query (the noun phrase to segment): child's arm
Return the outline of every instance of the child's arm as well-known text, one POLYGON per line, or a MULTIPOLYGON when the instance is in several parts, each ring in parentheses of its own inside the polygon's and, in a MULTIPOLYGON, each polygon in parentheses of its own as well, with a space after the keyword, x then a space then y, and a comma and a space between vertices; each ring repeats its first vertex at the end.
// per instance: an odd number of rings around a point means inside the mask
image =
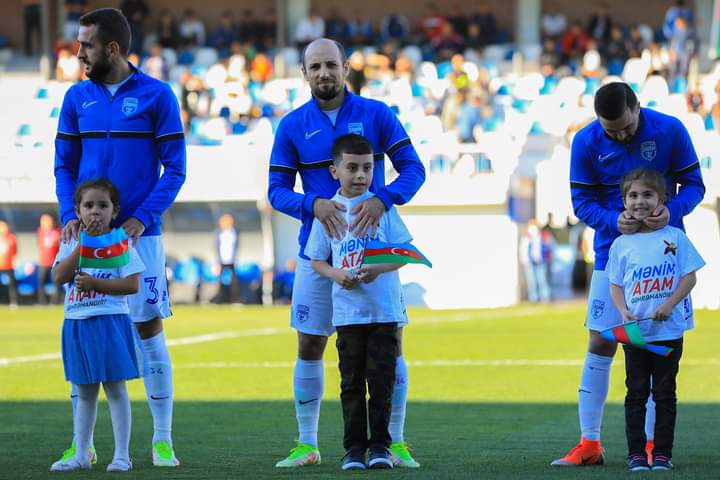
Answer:
POLYGON ((104 279, 91 276, 84 272, 78 272, 75 278, 75 285, 78 289, 86 291, 95 291, 111 295, 129 295, 137 293, 139 286, 139 273, 123 278, 104 279))
POLYGON ((54 280, 56 284, 64 284, 72 281, 76 271, 79 259, 79 251, 80 247, 79 243, 70 255, 62 260, 56 265, 53 268, 52 272, 54 280))
POLYGON ((624 322, 628 322, 637 319, 633 313, 628 310, 627 306, 624 291, 622 287, 612 283, 610 283, 610 290, 611 296, 613 303, 622 316, 624 322))
POLYGON ((393 264, 381 264, 363 265, 358 271, 358 279, 364 283, 372 283, 380 274, 394 271, 406 265, 406 263, 393 264))
POLYGON ((668 299, 664 303, 659 306, 653 315, 652 319, 663 321, 668 319, 671 314, 674 307, 684 298, 689 294, 696 284, 696 276, 695 271, 683 276, 678 287, 668 299))
POLYGON ((350 290, 356 287, 359 282, 359 278, 351 273, 350 272, 332 267, 327 261, 312 260, 312 266, 315 271, 325 277, 329 278, 339 284, 342 288, 350 290))

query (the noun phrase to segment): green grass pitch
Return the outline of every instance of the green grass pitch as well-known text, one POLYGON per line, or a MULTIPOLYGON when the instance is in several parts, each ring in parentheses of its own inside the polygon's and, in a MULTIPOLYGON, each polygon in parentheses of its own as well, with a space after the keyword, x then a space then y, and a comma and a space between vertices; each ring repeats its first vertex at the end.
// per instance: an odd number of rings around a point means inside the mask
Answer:
MULTIPOLYGON (((523 306, 504 309, 467 311, 411 310, 411 324, 405 331, 404 350, 411 370, 406 436, 422 469, 351 473, 340 471, 342 422, 338 399, 337 355, 331 338, 326 357, 326 386, 319 433, 323 464, 290 471, 274 469, 274 463, 288 453, 296 432, 290 379, 297 346, 294 333, 288 326, 288 308, 180 307, 166 324, 175 377, 174 443, 182 467, 168 470, 153 468, 150 459, 151 420, 141 380, 128 384, 134 408, 131 449, 135 470, 123 477, 135 479, 253 479, 276 478, 298 479, 359 478, 363 477, 429 479, 607 479, 645 476, 625 472, 623 353, 614 362, 609 399, 604 418, 603 441, 608 453, 606 466, 565 469, 550 468, 548 463, 574 445, 579 438, 576 403, 578 382, 586 345, 583 304, 542 307, 523 306)), ((48 468, 70 442, 71 410, 58 352, 62 311, 58 308, 0 309, 0 479, 108 478, 105 468, 112 455, 112 435, 106 403, 100 404, 95 440, 100 462, 90 473, 50 474, 48 468)), ((687 334, 678 387, 679 405, 674 457, 676 472, 648 474, 665 478, 716 479, 720 477, 719 418, 720 312, 698 311, 696 317, 697 329, 687 334)))

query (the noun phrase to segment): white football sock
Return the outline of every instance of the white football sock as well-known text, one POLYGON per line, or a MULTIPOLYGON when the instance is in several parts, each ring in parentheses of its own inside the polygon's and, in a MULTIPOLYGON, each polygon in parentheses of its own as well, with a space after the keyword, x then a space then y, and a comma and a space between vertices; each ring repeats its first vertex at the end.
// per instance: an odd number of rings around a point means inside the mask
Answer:
POLYGON ((319 419, 320 405, 323 396, 324 386, 324 365, 322 360, 305 360, 298 358, 295 365, 293 380, 296 415, 298 425, 299 441, 303 443, 318 446, 317 436, 319 419))
POLYGON ((399 443, 404 442, 404 424, 405 420, 408 385, 409 383, 407 365, 402 355, 397 357, 396 362, 395 381, 392 399, 391 414, 389 424, 389 431, 392 443, 399 443))
POLYGON ((154 431, 152 443, 166 441, 172 446, 171 432, 172 424, 173 396, 172 367, 163 332, 151 338, 142 340, 143 350, 146 356, 148 369, 144 373, 144 382, 149 405, 153 418, 154 431))
POLYGON ((74 430, 76 433, 76 454, 75 459, 81 464, 89 464, 88 452, 91 446, 91 442, 96 420, 99 389, 99 384, 86 384, 77 386, 78 395, 77 400, 77 409, 74 421, 74 430))
POLYGON ((599 356, 588 351, 582 373, 579 391, 578 407, 581 433, 584 438, 595 441, 600 440, 600 434, 605 401, 608 393, 610 369, 613 357, 599 356))
POLYGON ((113 458, 113 463, 117 460, 127 463, 130 461, 129 454, 129 445, 131 430, 131 407, 125 381, 117 381, 113 382, 104 382, 103 386, 108 403, 111 417, 115 447, 113 458))

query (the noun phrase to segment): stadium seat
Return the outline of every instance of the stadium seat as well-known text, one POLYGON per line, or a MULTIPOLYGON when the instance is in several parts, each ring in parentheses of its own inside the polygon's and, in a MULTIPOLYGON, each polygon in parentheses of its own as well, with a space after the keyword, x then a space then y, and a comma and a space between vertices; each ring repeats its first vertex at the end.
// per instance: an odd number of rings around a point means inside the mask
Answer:
POLYGON ((207 68, 215 64, 218 60, 218 52, 213 48, 208 47, 204 47, 196 50, 194 57, 193 65, 201 66, 207 68))

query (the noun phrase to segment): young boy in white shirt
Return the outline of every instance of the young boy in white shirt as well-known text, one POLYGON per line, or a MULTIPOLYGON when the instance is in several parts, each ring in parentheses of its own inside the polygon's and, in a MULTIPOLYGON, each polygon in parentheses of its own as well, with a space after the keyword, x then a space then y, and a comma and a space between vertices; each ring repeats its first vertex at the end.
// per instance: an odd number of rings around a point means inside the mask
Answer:
MULTIPOLYGON (((365 469, 366 452, 369 448, 368 468, 392 468, 393 464, 389 449, 391 438, 388 430, 398 348, 397 327, 408 322, 398 272, 402 264, 385 264, 363 265, 363 254, 367 242, 372 239, 392 243, 408 243, 413 239, 393 206, 391 207, 374 227, 375 231, 358 238, 348 230, 341 240, 331 238, 317 218, 314 221, 305 252, 312 261, 313 268, 320 274, 333 280, 332 302, 333 306, 333 324, 336 328, 341 378, 341 400, 345 427, 343 444, 346 452, 342 462, 342 470, 365 469), (366 381, 370 396, 366 404, 366 381), (370 438, 367 434, 368 413, 369 413, 370 438)), ((373 195, 368 189, 373 177, 374 158, 371 144, 363 136, 348 134, 338 138, 333 145, 333 163, 330 167, 331 175, 340 182, 340 189, 332 200, 345 206, 347 225, 352 223, 351 212, 355 206, 373 195)))

